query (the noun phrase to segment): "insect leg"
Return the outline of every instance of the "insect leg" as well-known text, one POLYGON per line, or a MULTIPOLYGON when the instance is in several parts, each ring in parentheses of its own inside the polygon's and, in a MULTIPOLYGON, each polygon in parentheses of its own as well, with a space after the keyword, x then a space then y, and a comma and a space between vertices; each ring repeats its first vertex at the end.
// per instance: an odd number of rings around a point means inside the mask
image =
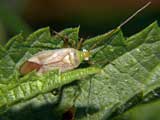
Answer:
POLYGON ((92 85, 92 81, 93 80, 89 79, 89 83, 88 92, 88 96, 87 107, 85 111, 86 115, 89 116, 90 110, 90 105, 91 93, 92 85))
POLYGON ((70 47, 68 42, 69 40, 70 39, 66 36, 67 35, 63 36, 58 33, 59 32, 53 31, 53 33, 60 37, 61 38, 63 38, 61 39, 65 42, 64 43, 63 47, 66 48, 70 47))
POLYGON ((71 38, 69 39, 73 41, 69 44, 69 40, 68 36, 65 35, 65 36, 60 35, 58 32, 54 31, 52 32, 62 38, 63 42, 64 40, 64 45, 63 46, 64 48, 68 48, 72 47, 72 48, 76 48, 75 45, 76 47, 76 43, 75 40, 71 39, 71 38), (71 45, 70 46, 70 44, 71 44, 71 45))
POLYGON ((81 49, 82 45, 84 41, 83 37, 82 39, 81 37, 77 45, 77 47, 78 50, 81 49))
MULTIPOLYGON (((107 33, 106 33, 108 37, 111 36, 118 31, 119 31, 120 28, 116 28, 112 30, 107 33)), ((89 48, 88 52, 89 51, 90 51, 95 48, 97 47, 97 45, 102 41, 99 41, 95 43, 89 48)))
POLYGON ((76 87, 76 89, 74 93, 73 105, 74 107, 77 99, 80 95, 82 91, 81 88, 77 82, 76 87))

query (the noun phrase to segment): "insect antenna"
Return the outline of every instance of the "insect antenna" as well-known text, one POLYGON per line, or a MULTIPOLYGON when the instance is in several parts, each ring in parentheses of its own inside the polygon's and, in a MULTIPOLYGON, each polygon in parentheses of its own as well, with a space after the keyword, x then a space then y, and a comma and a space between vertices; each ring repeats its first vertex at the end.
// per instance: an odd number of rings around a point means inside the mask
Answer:
MULTIPOLYGON (((152 3, 150 2, 147 3, 142 7, 135 12, 128 18, 116 28, 112 30, 107 33, 105 33, 109 36, 111 36, 115 33, 123 26, 126 24, 138 14, 152 3)), ((94 44, 90 47, 89 51, 95 48, 101 41, 98 41, 98 42, 94 44)))
POLYGON ((130 21, 132 19, 143 10, 151 4, 151 1, 149 2, 139 9, 128 18, 122 23, 117 27, 120 28, 130 21))
POLYGON ((64 46, 65 48, 68 47, 66 48, 70 47, 78 49, 78 50, 81 49, 82 45, 82 44, 84 41, 84 39, 82 38, 80 38, 78 43, 77 46, 73 39, 69 38, 67 37, 69 36, 64 35, 66 36, 59 35, 61 34, 55 31, 53 31, 54 34, 59 36, 61 39, 62 37, 62 39, 64 42, 63 48, 64 46), (73 41, 71 44, 71 47, 69 44, 69 39, 73 41))
POLYGON ((89 79, 89 83, 88 94, 88 98, 87 102, 88 108, 87 106, 85 113, 86 111, 87 116, 89 113, 90 103, 91 95, 92 83, 91 79, 89 79))

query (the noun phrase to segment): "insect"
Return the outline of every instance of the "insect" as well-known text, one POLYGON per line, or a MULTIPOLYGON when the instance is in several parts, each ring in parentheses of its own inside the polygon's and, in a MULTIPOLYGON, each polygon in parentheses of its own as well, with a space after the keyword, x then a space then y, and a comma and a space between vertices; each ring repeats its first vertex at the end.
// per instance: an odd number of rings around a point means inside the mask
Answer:
MULTIPOLYGON (((20 73, 24 75, 36 69, 37 73, 41 74, 54 69, 58 69, 62 72, 63 72, 77 68, 84 60, 88 61, 90 57, 90 50, 81 50, 83 51, 77 50, 80 49, 83 41, 81 39, 80 42, 78 44, 78 49, 73 48, 64 48, 60 49, 50 50, 41 51, 34 55, 25 62, 20 68, 20 73)), ((116 28, 111 31, 110 31, 108 35, 112 35, 112 33, 116 30, 120 28, 124 25, 134 17, 145 8, 152 3, 150 2, 148 2, 148 3, 138 10, 131 16, 125 21, 116 28)), ((65 40, 68 38, 64 39, 64 46, 66 46, 68 40, 65 40)), ((96 43, 91 47, 93 49, 95 46, 96 48, 97 43, 96 43)))
POLYGON ((72 48, 61 48, 63 49, 47 50, 39 52, 32 57, 27 60, 22 66, 20 70, 20 71, 22 74, 26 74, 34 70, 35 70, 39 73, 44 73, 51 70, 55 69, 59 69, 60 72, 63 72, 74 69, 74 68, 78 67, 83 60, 89 60, 89 55, 90 57, 89 51, 86 50, 80 51, 76 49, 72 48))

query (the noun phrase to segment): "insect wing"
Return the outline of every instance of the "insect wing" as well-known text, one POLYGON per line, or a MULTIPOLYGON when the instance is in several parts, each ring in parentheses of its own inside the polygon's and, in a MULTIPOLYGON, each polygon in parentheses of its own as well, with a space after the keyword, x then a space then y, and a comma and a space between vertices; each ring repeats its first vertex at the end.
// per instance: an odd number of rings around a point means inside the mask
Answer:
POLYGON ((34 55, 26 62, 22 65, 21 70, 20 70, 22 74, 25 74, 32 71, 32 70, 36 70, 40 73, 44 73, 51 70, 55 69, 59 69, 62 72, 76 68, 80 63, 80 62, 79 58, 77 54, 78 54, 77 50, 72 48, 66 48, 62 49, 50 50, 42 51, 34 55))
POLYGON ((28 60, 28 61, 44 65, 48 65, 47 64, 59 62, 61 60, 62 60, 66 53, 65 54, 65 50, 61 49, 56 49, 58 50, 48 50, 40 52, 36 54, 28 60))

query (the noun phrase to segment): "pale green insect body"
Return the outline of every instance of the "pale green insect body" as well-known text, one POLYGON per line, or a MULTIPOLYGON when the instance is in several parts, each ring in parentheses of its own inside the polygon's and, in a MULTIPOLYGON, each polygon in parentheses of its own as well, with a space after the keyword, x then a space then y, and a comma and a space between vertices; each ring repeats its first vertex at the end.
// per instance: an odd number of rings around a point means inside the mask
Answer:
POLYGON ((89 52, 85 50, 86 51, 80 51, 76 49, 72 48, 61 48, 63 49, 47 50, 39 52, 38 53, 34 55, 25 62, 22 66, 20 70, 21 73, 24 74, 25 74, 32 71, 33 70, 37 70, 38 73, 44 73, 51 70, 55 69, 59 69, 60 72, 64 72, 68 70, 71 70, 78 67, 81 63, 84 60, 88 60, 89 58, 89 52))

